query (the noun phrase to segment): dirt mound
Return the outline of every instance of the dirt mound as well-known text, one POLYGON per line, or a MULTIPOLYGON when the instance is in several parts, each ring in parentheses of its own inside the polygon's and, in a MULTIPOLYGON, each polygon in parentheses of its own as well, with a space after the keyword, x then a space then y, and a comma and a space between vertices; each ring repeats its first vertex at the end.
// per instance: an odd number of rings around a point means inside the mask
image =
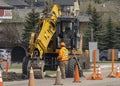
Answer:
POLYGON ((23 80, 28 78, 23 78, 23 75, 21 73, 11 72, 5 73, 7 72, 3 72, 2 75, 3 81, 18 81, 23 80))

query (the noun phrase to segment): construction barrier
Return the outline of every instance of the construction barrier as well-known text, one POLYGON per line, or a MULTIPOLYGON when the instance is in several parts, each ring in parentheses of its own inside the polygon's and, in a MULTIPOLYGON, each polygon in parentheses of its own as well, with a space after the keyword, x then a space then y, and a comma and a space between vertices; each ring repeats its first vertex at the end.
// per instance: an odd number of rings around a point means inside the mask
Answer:
POLYGON ((111 71, 107 77, 108 78, 115 78, 116 76, 114 70, 114 64, 115 52, 113 48, 112 51, 112 66, 111 71))
POLYGON ((72 82, 81 82, 80 79, 78 67, 78 65, 76 65, 74 77, 74 81, 72 82))
POLYGON ((9 65, 9 55, 7 53, 7 57, 6 66, 6 73, 8 73, 9 65))
POLYGON ((55 84, 53 85, 63 85, 61 82, 61 74, 59 66, 58 65, 56 76, 55 84))
POLYGON ((30 76, 29 74, 30 78, 29 76, 29 82, 28 86, 35 86, 34 78, 34 74, 32 66, 30 70, 30 76))
POLYGON ((98 76, 97 77, 96 68, 96 50, 94 50, 93 53, 94 64, 94 68, 93 72, 91 76, 86 79, 88 80, 102 80, 102 78, 98 76))
POLYGON ((4 86, 3 85, 2 73, 0 69, 0 71, 0 86, 4 86))
POLYGON ((97 77, 102 80, 102 76, 101 69, 100 65, 98 65, 97 72, 97 77))
POLYGON ((116 72, 116 77, 119 78, 120 78, 120 69, 119 65, 117 65, 116 72))
POLYGON ((6 73, 8 73, 9 65, 8 59, 7 57, 6 68, 6 73))

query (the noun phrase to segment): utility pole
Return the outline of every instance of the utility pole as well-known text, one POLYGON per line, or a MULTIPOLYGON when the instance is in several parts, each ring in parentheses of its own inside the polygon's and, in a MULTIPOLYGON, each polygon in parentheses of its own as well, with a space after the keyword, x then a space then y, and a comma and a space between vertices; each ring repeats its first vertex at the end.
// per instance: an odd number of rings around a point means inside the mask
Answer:
POLYGON ((33 14, 35 11, 34 4, 35 0, 32 0, 31 7, 33 14))
POLYGON ((33 10, 34 6, 34 2, 36 1, 32 0, 31 1, 31 7, 33 10))
POLYGON ((91 42, 95 41, 94 40, 94 38, 93 29, 91 27, 91 42))

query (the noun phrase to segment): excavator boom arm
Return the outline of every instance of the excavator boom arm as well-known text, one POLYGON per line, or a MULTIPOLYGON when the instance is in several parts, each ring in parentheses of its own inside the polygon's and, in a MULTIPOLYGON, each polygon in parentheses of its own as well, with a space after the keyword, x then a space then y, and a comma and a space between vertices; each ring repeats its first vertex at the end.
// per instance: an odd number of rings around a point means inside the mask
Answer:
POLYGON ((31 56, 32 58, 34 54, 34 50, 37 49, 39 53, 40 58, 42 58, 43 53, 46 51, 49 43, 56 30, 56 26, 57 18, 61 15, 61 11, 59 6, 57 5, 53 5, 51 12, 49 17, 45 18, 43 18, 40 27, 41 25, 40 30, 40 31, 37 37, 36 36, 36 40, 33 40, 33 39, 35 35, 33 34, 32 36, 31 34, 30 45, 29 47, 31 56))

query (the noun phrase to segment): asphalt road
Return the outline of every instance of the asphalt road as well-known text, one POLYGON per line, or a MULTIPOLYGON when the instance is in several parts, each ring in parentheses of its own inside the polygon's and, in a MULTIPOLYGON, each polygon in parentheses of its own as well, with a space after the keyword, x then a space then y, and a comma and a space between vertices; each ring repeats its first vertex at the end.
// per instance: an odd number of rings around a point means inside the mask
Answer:
MULTIPOLYGON (((75 83, 73 82, 73 78, 68 78, 63 80, 62 78, 61 82, 63 85, 61 86, 120 86, 120 79, 116 78, 105 78, 102 80, 90 80, 82 79, 81 77, 81 82, 79 83, 75 83)), ((44 79, 35 79, 35 86, 56 86, 54 85, 55 81, 55 78, 46 78, 44 79)), ((23 80, 25 81, 16 81, 8 82, 4 82, 4 86, 28 86, 28 82, 30 81, 27 80, 23 80)))
MULTIPOLYGON (((93 74, 93 69, 91 69, 91 71, 84 72, 85 78, 80 77, 80 81, 81 81, 80 83, 76 83, 72 82, 74 81, 74 78, 71 78, 61 79, 61 83, 64 84, 60 86, 120 86, 120 78, 106 78, 107 74, 108 76, 111 71, 111 67, 106 67, 105 65, 105 69, 103 66, 101 70, 102 74, 103 80, 87 80, 88 77, 91 76, 92 72, 93 74)), ((47 77, 46 77, 43 79, 34 79, 35 81, 35 86, 56 86, 54 85, 56 78, 54 74, 53 76, 47 77)), ((20 81, 15 81, 7 82, 3 82, 4 84, 4 86, 28 86, 29 80, 24 80, 20 81)))

